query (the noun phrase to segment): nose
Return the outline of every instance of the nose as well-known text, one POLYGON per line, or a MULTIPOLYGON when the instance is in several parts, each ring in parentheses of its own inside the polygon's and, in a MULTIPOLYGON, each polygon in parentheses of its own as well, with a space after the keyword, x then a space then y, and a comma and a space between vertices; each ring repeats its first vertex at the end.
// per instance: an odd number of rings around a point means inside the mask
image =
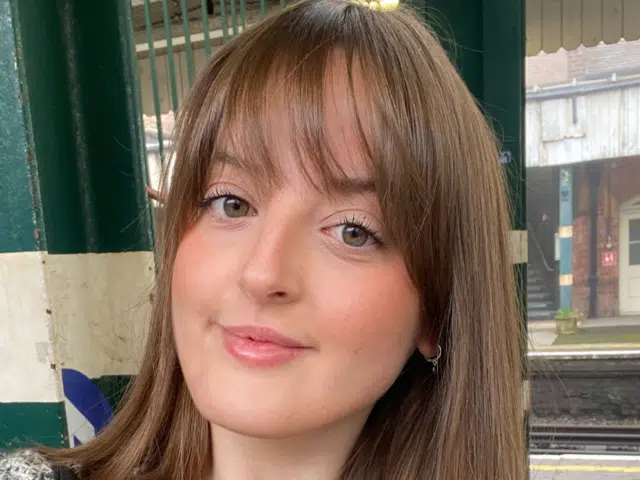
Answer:
POLYGON ((273 303, 285 304, 295 302, 301 297, 303 289, 302 280, 302 272, 305 267, 305 235, 297 222, 285 213, 274 212, 265 216, 259 227, 242 270, 240 280, 240 287, 244 293, 255 301, 262 304, 273 303))

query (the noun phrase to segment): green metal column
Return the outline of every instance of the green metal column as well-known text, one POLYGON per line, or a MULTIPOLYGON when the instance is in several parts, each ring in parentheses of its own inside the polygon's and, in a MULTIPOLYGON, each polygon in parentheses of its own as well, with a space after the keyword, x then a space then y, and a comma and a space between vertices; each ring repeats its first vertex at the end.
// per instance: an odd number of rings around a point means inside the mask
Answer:
MULTIPOLYGON (((503 153, 498 161, 502 162, 506 170, 511 201, 514 213, 512 233, 516 244, 526 243, 526 218, 524 139, 524 106, 525 102, 524 87, 525 29, 524 0, 427 0, 421 5, 415 0, 411 3, 426 14, 427 19, 434 28, 455 62, 472 93, 479 100, 497 132, 503 153)), ((515 265, 523 309, 526 304, 524 295, 526 279, 526 255, 523 254, 515 265)))
MULTIPOLYGON (((412 0, 413 5, 426 12, 426 17, 439 35, 473 94, 480 102, 491 121, 501 143, 502 153, 499 160, 506 170, 510 199, 514 214, 511 233, 515 257, 515 271, 518 284, 519 300, 522 310, 523 331, 526 331, 526 301, 527 243, 525 181, 526 167, 524 155, 524 121, 525 91, 524 72, 525 48, 525 0, 412 0)), ((524 397, 529 398, 528 378, 527 344, 523 337, 522 350, 524 385, 524 397)), ((528 421, 525 414, 525 430, 528 421)))
POLYGON ((524 80, 525 34, 524 0, 413 0, 409 2, 420 11, 424 11, 427 19, 438 35, 474 96, 478 99, 493 123, 505 154, 498 160, 503 162, 507 171, 510 196, 514 209, 513 228, 520 231, 526 229, 525 210, 525 167, 523 146, 524 138, 524 80))
POLYGON ((49 0, 44 2, 0 0, 0 95, 6 96, 0 124, 3 140, 0 144, 0 245, 0 259, 0 317, 9 336, 0 335, 1 348, 10 347, 9 364, 0 369, 0 448, 35 442, 53 445, 89 439, 107 420, 113 409, 112 397, 136 371, 138 353, 144 337, 154 273, 152 219, 145 194, 146 172, 130 14, 130 1, 49 0), (9 299, 5 316, 2 293, 15 287, 15 272, 25 261, 32 270, 21 269, 24 285, 15 300, 9 299), (21 384, 39 370, 46 370, 29 387, 21 384), (28 257, 17 252, 35 252, 28 257))
POLYGON ((0 126, 0 349, 2 360, 0 371, 0 448, 18 446, 23 438, 28 437, 49 445, 62 445, 66 440, 62 396, 56 387, 57 373, 49 365, 50 352, 48 346, 50 338, 46 313, 47 306, 43 288, 42 253, 42 221, 36 169, 33 163, 27 132, 28 116, 23 110, 19 73, 16 67, 14 27, 15 21, 9 0, 0 0, 0 126))
MULTIPOLYGON (((500 159, 506 170, 509 193, 514 215, 512 236, 516 245, 525 246, 519 250, 522 254, 515 263, 516 277, 520 296, 519 301, 522 307, 524 327, 526 332, 526 287, 527 259, 526 250, 527 238, 526 215, 526 165, 524 152, 525 136, 525 124, 524 120, 525 98, 525 0, 483 0, 483 90, 482 103, 495 128, 502 146, 502 154, 500 159)), ((526 341, 522 346, 523 357, 526 361, 527 347, 526 341)))
MULTIPOLYGON (((498 161, 504 163, 508 178, 508 185, 514 213, 513 229, 521 232, 526 230, 525 177, 525 167, 523 146, 524 138, 524 84, 525 28, 524 0, 413 0, 409 2, 420 11, 424 11, 428 21, 436 31, 474 96, 478 99, 494 125, 504 153, 498 161)), ((520 281, 525 279, 526 261, 518 268, 520 281)))
MULTIPOLYGON (((522 331, 527 333, 526 293, 527 289, 528 235, 526 219, 526 163, 524 147, 525 143, 525 47, 526 29, 524 0, 483 0, 483 90, 482 103, 501 142, 502 153, 500 159, 506 171, 510 200, 514 215, 512 222, 512 245, 516 246, 514 250, 514 266, 521 310, 522 331)), ((527 335, 523 335, 521 340, 524 411, 523 435, 528 439, 531 392, 529 374, 528 349, 527 335)))

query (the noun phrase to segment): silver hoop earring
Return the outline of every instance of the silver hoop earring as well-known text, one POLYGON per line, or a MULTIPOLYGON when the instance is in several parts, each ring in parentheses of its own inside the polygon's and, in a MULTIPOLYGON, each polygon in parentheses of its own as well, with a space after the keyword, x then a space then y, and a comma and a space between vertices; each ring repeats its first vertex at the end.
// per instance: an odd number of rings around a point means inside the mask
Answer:
POLYGON ((432 366, 432 370, 433 374, 437 374, 438 370, 438 361, 440 360, 442 352, 441 346, 438 343, 437 348, 437 353, 435 357, 425 358, 432 366))

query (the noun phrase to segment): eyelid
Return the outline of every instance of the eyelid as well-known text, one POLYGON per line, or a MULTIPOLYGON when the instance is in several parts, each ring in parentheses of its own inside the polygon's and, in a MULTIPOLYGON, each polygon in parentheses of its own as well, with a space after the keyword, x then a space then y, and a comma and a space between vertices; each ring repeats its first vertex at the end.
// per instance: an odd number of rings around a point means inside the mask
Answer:
POLYGON ((253 208, 255 204, 252 197, 242 188, 234 184, 218 182, 220 183, 214 183, 208 186, 203 199, 200 203, 209 202, 213 198, 218 198, 226 196, 238 198, 249 203, 253 208))
POLYGON ((232 165, 226 165, 224 170, 219 175, 212 177, 206 187, 204 196, 207 197, 220 192, 225 192, 229 195, 239 197, 253 205, 258 205, 263 200, 262 196, 263 192, 255 182, 240 171, 236 172, 236 168, 232 165))

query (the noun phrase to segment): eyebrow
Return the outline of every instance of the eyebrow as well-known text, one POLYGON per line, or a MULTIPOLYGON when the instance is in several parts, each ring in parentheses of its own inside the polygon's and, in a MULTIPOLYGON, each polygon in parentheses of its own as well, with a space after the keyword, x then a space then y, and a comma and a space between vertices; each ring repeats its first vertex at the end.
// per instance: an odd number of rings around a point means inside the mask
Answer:
POLYGON ((376 186, 373 179, 366 177, 357 177, 353 178, 347 177, 340 177, 338 178, 331 178, 329 182, 329 186, 331 190, 337 193, 347 195, 365 193, 376 193, 376 186))
POLYGON ((217 152, 213 159, 214 163, 219 163, 235 167, 240 167, 240 162, 232 155, 228 153, 224 152, 217 152))
MULTIPOLYGON (((330 191, 342 195, 349 195, 367 193, 376 193, 376 188, 375 181, 371 178, 367 176, 361 177, 354 177, 340 176, 338 177, 330 177, 328 181, 328 187, 330 191)), ((229 153, 225 152, 218 152, 214 158, 215 162, 221 164, 237 168, 241 168, 241 163, 236 157, 229 153)))

